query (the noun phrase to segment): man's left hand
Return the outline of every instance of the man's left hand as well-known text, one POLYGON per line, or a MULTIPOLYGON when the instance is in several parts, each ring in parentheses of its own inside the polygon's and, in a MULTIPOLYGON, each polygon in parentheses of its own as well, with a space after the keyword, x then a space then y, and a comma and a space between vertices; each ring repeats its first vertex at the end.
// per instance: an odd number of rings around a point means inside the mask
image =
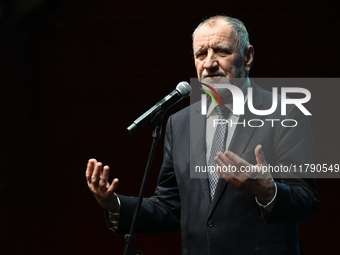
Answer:
POLYGON ((221 175, 224 179, 233 185, 242 190, 253 195, 257 198, 259 202, 265 204, 271 201, 275 194, 275 187, 273 179, 269 171, 264 171, 263 166, 267 166, 261 144, 255 148, 255 153, 257 165, 253 165, 244 160, 234 153, 230 151, 226 151, 225 153, 219 152, 215 158, 215 160, 221 168, 218 168, 221 175), (232 168, 234 171, 227 171, 232 168))

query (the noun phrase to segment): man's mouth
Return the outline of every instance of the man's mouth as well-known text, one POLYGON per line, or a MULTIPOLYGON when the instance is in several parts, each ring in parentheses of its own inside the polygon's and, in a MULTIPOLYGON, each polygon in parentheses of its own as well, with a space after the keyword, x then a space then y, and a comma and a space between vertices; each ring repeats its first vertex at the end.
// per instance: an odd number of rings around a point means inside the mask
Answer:
POLYGON ((205 78, 210 78, 221 77, 225 77, 223 75, 217 74, 215 75, 209 75, 202 77, 205 78))

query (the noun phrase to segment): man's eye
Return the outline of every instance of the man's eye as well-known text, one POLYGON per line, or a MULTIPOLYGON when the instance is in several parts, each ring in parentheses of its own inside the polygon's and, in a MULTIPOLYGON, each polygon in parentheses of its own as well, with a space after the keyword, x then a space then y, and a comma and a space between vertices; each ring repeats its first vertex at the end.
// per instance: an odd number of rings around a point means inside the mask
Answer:
POLYGON ((230 54, 230 51, 226 50, 219 50, 219 53, 224 54, 230 54))
POLYGON ((197 58, 201 58, 205 56, 205 53, 203 52, 199 52, 201 53, 196 53, 195 57, 197 58))

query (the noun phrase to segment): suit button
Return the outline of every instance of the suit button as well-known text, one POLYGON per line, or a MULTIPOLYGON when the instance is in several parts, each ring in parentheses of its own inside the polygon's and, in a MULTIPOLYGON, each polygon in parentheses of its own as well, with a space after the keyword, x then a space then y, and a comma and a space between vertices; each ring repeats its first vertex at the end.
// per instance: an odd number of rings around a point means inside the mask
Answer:
POLYGON ((214 222, 211 220, 210 219, 207 223, 208 227, 212 228, 214 226, 214 222))

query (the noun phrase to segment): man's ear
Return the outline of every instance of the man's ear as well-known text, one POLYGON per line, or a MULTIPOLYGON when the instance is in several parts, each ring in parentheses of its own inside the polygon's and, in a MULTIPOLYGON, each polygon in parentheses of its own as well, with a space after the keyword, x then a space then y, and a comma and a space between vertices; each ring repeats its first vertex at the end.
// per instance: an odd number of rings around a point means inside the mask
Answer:
POLYGON ((253 64, 254 58, 254 47, 251 45, 249 45, 246 50, 245 53, 245 65, 244 65, 246 73, 247 72, 249 72, 253 64))

